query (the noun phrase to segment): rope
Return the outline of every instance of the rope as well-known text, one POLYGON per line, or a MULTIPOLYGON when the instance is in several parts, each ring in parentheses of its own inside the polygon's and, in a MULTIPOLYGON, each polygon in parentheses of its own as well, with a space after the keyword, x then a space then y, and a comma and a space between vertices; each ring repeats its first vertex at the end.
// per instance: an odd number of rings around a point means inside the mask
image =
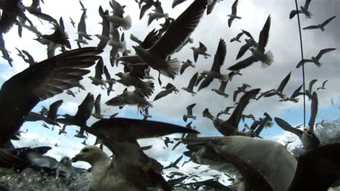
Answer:
MULTIPOLYGON (((303 85, 303 118, 303 122, 305 128, 306 126, 306 94, 305 77, 305 68, 303 63, 302 67, 302 71, 303 85)), ((297 13, 298 26, 299 32, 300 44, 301 60, 305 59, 304 58, 303 42, 302 37, 301 24, 299 11, 298 4, 297 0, 295 0, 295 4, 297 13)))

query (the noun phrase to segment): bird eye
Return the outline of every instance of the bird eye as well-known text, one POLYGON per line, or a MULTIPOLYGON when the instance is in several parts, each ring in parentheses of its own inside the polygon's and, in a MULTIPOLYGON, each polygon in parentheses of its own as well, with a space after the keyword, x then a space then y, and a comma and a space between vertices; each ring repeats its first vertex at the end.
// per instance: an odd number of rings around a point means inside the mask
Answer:
POLYGON ((89 152, 89 150, 90 149, 86 148, 81 151, 83 152, 89 152))

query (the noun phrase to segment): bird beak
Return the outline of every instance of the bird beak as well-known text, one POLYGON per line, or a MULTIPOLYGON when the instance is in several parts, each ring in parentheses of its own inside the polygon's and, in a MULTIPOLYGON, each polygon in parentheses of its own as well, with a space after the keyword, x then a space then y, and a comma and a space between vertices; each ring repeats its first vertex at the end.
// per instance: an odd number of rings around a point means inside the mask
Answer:
POLYGON ((81 160, 81 155, 78 154, 72 158, 72 162, 77 162, 81 160))

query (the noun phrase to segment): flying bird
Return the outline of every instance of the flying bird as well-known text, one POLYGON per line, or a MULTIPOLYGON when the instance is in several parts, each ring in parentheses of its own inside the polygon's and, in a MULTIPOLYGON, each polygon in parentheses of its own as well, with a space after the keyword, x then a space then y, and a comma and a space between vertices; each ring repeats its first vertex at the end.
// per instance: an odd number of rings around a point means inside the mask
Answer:
POLYGON ((336 16, 332 16, 334 17, 331 17, 327 19, 323 22, 321 24, 308 26, 303 28, 303 30, 309 30, 320 29, 321 31, 325 31, 325 26, 329 24, 330 22, 336 18, 336 16))
POLYGON ((139 58, 139 64, 141 60, 148 65, 154 69, 167 76, 173 79, 177 73, 179 66, 176 59, 171 59, 170 57, 182 44, 191 34, 199 23, 201 18, 202 17, 207 5, 207 0, 195 0, 176 20, 172 22, 168 29, 162 36, 151 48, 147 49, 140 47, 135 46, 134 48, 139 58))
POLYGON ((184 63, 183 61, 180 69, 180 74, 182 75, 187 68, 190 67, 194 68, 195 66, 192 62, 192 61, 188 59, 188 61, 187 59, 184 63))
POLYGON ((201 55, 205 57, 203 58, 207 58, 211 55, 207 53, 207 47, 201 42, 199 42, 199 47, 195 48, 197 47, 191 47, 192 51, 193 51, 193 55, 195 63, 197 62, 199 55, 201 55))
POLYGON ((162 88, 165 90, 163 90, 156 95, 153 101, 159 100, 160 99, 172 93, 178 94, 176 93, 180 92, 178 90, 173 84, 169 83, 164 87, 162 88))
POLYGON ((228 14, 229 18, 228 21, 228 25, 230 28, 234 19, 240 19, 242 18, 237 15, 237 10, 238 0, 235 0, 232 6, 232 12, 229 16, 228 14))
POLYGON ((43 121, 46 123, 53 125, 58 125, 57 121, 58 113, 57 115, 59 107, 62 105, 63 101, 64 100, 58 100, 56 101, 50 105, 48 111, 46 115, 45 115, 42 113, 29 112, 27 116, 25 116, 25 120, 28 121, 43 121))
POLYGON ((187 122, 188 119, 196 119, 196 117, 193 113, 193 109, 196 105, 196 103, 192 104, 191 104, 186 107, 187 112, 184 116, 183 114, 183 121, 186 122, 187 122))
POLYGON ((317 66, 320 67, 321 65, 320 60, 324 54, 331 52, 336 50, 336 48, 324 48, 326 49, 321 49, 317 55, 318 56, 314 56, 310 58, 312 59, 304 59, 299 62, 296 67, 297 68, 299 68, 306 63, 313 63, 317 66))
POLYGON ((227 76, 222 75, 221 72, 221 67, 223 66, 227 52, 227 49, 225 41, 222 39, 220 39, 216 53, 214 57, 214 60, 210 71, 205 71, 202 73, 204 77, 204 78, 199 87, 198 90, 200 90, 209 86, 214 79, 226 80, 227 76))
POLYGON ((268 42, 270 29, 271 23, 271 16, 268 16, 268 17, 260 33, 258 43, 256 43, 254 39, 249 40, 251 41, 252 46, 247 46, 250 50, 252 54, 252 55, 247 58, 243 60, 238 62, 227 69, 234 71, 238 71, 247 67, 258 61, 259 61, 266 65, 271 65, 273 61, 273 56, 271 52, 269 51, 266 52, 265 49, 268 42), (254 43, 254 48, 253 46, 254 43))
POLYGON ((196 72, 192 77, 189 82, 187 87, 183 87, 182 89, 193 95, 197 94, 196 93, 195 91, 194 93, 194 88, 198 79, 198 72, 196 72))

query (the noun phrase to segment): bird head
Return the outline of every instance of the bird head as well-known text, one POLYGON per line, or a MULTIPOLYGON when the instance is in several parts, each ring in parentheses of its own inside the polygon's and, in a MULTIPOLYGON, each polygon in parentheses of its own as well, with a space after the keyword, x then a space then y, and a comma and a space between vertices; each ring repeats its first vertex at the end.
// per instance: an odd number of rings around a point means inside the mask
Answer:
POLYGON ((108 158, 108 156, 99 148, 95 146, 87 146, 83 148, 77 155, 72 158, 72 162, 75 162, 82 161, 90 163, 92 165, 97 162, 101 160, 109 159, 108 158))

